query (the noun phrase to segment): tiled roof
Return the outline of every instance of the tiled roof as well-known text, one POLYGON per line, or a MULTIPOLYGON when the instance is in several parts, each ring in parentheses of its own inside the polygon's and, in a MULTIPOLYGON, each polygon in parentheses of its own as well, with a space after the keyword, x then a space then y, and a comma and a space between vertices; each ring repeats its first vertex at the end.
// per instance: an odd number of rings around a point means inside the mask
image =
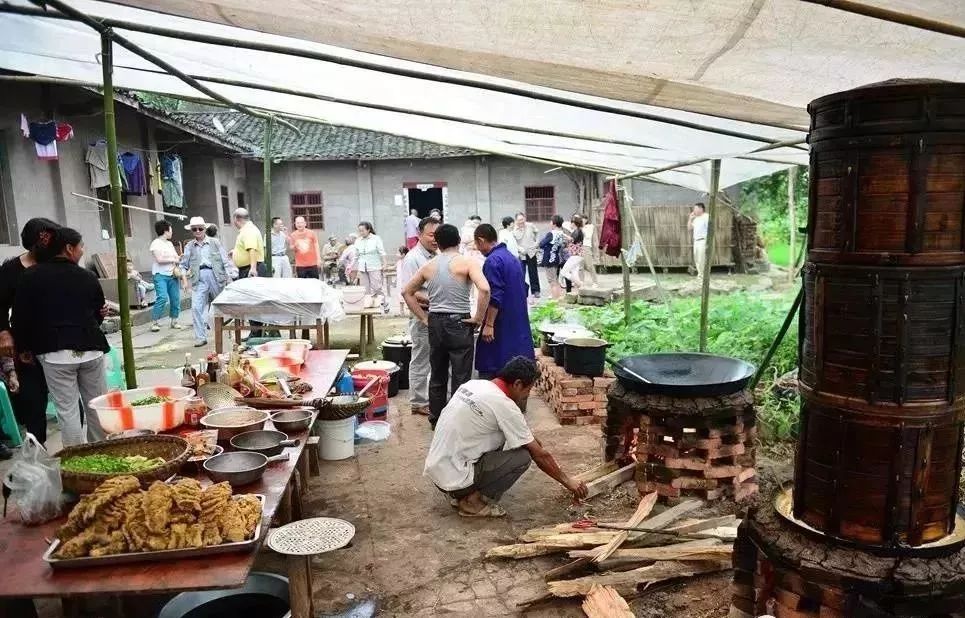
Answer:
MULTIPOLYGON (((286 160, 375 160, 430 159, 471 156, 483 154, 469 149, 422 141, 405 137, 353 128, 298 120, 288 120, 300 129, 301 136, 276 123, 272 138, 273 157, 286 160)), ((203 137, 208 137, 220 144, 233 146, 244 155, 261 158, 266 121, 240 112, 218 111, 214 112, 164 112, 173 125, 203 137), (217 122, 224 128, 223 133, 217 126, 217 122)))

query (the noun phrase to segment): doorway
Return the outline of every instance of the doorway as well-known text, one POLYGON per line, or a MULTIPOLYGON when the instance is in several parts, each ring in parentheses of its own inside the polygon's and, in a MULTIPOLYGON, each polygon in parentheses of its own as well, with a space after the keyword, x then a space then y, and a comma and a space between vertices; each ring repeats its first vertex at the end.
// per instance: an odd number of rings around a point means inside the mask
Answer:
POLYGON ((417 210, 417 216, 421 219, 429 216, 432 209, 436 209, 442 212, 443 208, 442 192, 441 188, 434 187, 429 189, 423 190, 411 188, 407 189, 409 200, 409 210, 417 210))

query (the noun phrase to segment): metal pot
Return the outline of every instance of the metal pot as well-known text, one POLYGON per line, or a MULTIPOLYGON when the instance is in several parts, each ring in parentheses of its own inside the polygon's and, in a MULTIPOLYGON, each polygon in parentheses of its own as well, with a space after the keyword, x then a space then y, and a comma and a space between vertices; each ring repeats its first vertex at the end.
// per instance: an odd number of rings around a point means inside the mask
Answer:
POLYGON ((284 448, 296 446, 300 442, 296 439, 289 439, 287 435, 279 431, 263 430, 241 433, 231 439, 230 443, 232 447, 238 450, 261 453, 267 457, 278 455, 284 448))
POLYGON ((203 426, 208 429, 217 429, 219 432, 218 441, 227 442, 240 433, 262 429, 269 418, 269 414, 252 408, 240 407, 232 407, 230 408, 223 408, 205 415, 200 421, 203 426), (251 421, 243 424, 230 424, 242 413, 250 413, 251 421))
POLYGON ((742 390, 754 374, 756 368, 751 364, 739 359, 702 353, 661 353, 657 354, 629 356, 613 364, 613 370, 621 384, 631 390, 646 394, 659 394, 686 397, 704 397, 726 395, 742 390))
POLYGON ((563 345, 565 349, 565 358, 564 367, 566 372, 572 375, 579 375, 593 377, 598 377, 604 374, 606 358, 606 350, 610 345, 605 340, 588 337, 568 337, 563 345))
POLYGON ((294 409, 275 412, 271 414, 271 421, 275 428, 288 434, 298 433, 307 430, 310 425, 313 412, 311 409, 294 409))
POLYGON ((286 461, 290 458, 285 453, 271 457, 267 457, 261 453, 243 451, 225 453, 212 457, 204 462, 203 467, 211 479, 216 483, 226 481, 233 487, 245 485, 256 482, 262 477, 269 462, 286 461))
POLYGON ((200 591, 187 592, 179 594, 169 601, 161 610, 157 618, 216 618, 220 616, 235 616, 248 615, 266 618, 290 618, 289 605, 289 586, 287 578, 271 573, 251 572, 242 587, 228 590, 200 591))

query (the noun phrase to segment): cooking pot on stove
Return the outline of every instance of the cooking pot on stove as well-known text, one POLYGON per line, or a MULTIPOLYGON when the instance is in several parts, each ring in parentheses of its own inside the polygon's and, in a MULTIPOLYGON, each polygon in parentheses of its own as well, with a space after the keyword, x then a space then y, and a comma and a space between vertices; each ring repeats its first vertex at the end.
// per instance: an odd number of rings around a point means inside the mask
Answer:
POLYGON ((564 367, 566 372, 572 375, 577 375, 593 377, 601 377, 604 373, 606 358, 606 351, 610 344, 604 340, 592 337, 567 337, 564 341, 564 367))

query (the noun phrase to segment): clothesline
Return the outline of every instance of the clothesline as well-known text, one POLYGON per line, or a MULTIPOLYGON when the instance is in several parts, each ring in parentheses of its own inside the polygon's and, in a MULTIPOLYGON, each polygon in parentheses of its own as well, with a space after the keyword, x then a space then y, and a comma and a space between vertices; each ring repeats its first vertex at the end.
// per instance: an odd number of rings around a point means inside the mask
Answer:
MULTIPOLYGON (((127 208, 133 210, 145 212, 156 215, 175 218, 179 220, 183 220, 187 219, 187 216, 179 214, 164 212, 141 207, 133 206, 125 204, 121 204, 122 208, 127 208)), ((93 196, 83 195, 72 191, 70 195, 102 204, 112 205, 111 201, 101 199, 93 196)))

